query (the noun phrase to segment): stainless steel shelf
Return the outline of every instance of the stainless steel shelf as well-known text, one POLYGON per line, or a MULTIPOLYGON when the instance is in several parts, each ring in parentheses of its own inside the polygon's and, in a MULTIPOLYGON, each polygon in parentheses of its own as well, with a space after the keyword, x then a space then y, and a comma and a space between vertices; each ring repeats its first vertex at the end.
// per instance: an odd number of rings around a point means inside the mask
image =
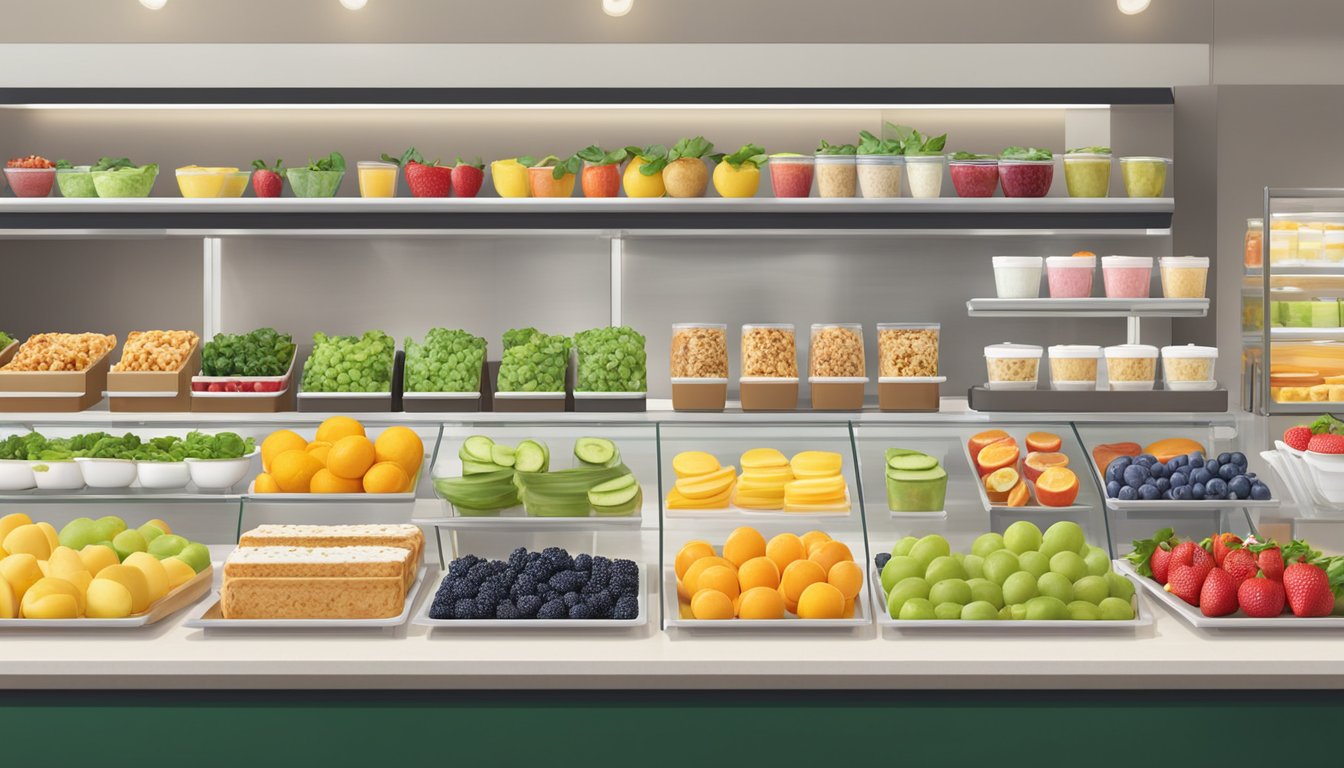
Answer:
MULTIPOLYGON (((1344 328, 1318 328, 1296 327, 1272 327, 1270 331, 1271 341, 1279 342, 1284 341, 1344 341, 1344 328)), ((1261 339, 1260 334, 1251 334, 1261 339)))
POLYGON ((1102 318, 1133 317, 1150 318, 1203 317, 1207 315, 1209 299, 1167 299, 1163 298, 1127 299, 1094 298, 1078 299, 1055 299, 1049 298, 1023 299, 975 298, 967 302, 968 316, 973 317, 1004 318, 1014 317, 1025 318, 1064 317, 1083 318, 1102 318))

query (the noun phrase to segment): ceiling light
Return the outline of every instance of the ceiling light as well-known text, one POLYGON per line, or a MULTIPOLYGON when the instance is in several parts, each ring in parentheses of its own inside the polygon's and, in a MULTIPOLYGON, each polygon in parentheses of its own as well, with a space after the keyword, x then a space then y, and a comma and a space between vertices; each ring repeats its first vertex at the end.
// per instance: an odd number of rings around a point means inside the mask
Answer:
POLYGON ((1152 0, 1117 0, 1117 6, 1120 11, 1127 15, 1135 15, 1147 10, 1152 0))
POLYGON ((349 10, 359 10, 365 7, 367 3, 367 0, 340 0, 342 6, 349 10))
POLYGON ((628 14, 632 8, 634 0, 603 0, 602 4, 603 10, 608 16, 619 17, 628 14))
POLYGON ((144 7, 151 10, 158 10, 163 8, 166 4, 167 0, 139 0, 139 3, 144 7))

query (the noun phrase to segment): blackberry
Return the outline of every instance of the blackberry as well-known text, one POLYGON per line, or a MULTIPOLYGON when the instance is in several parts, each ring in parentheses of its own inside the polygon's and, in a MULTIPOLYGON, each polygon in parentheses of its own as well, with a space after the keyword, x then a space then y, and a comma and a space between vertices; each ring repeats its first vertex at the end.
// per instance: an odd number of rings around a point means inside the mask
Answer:
POLYGON ((470 619, 474 617, 475 609, 475 601, 472 599, 459 599, 454 603, 453 610, 453 619, 470 619))
POLYGON ((476 597, 478 604, 488 604, 492 608, 503 600, 507 596, 507 591, 496 582, 490 581, 482 585, 476 597))
POLYGON ((612 572, 612 565, 611 561, 603 557, 594 557, 593 564, 589 576, 589 583, 594 583, 600 588, 607 588, 612 572))
POLYGON ((441 591, 434 599, 429 612, 430 618, 437 619, 449 619, 453 618, 453 602, 441 591))
POLYGON ((519 596, 528 595, 536 595, 537 583, 536 579, 527 574, 521 574, 513 583, 510 590, 512 595, 516 600, 519 596))
POLYGON ((543 562, 548 562, 554 569, 560 571, 573 569, 573 560, 567 551, 562 548, 556 547, 549 547, 543 550, 542 557, 543 562))
POLYGON ((569 610, 568 617, 571 619, 590 619, 594 618, 592 610, 585 604, 581 603, 572 606, 569 610))
POLYGON ((536 617, 537 613, 543 604, 543 600, 539 597, 533 594, 520 596, 516 600, 516 606, 521 618, 531 618, 536 617))
POLYGON ((495 613, 498 600, 494 600, 486 599, 479 595, 473 602, 473 614, 472 618, 479 619, 490 619, 495 617, 495 613))
POLYGON ((477 584, 482 583, 490 574, 489 564, 485 562, 478 562, 472 565, 465 575, 466 579, 477 584))
POLYGON ((560 619, 568 617, 568 609, 562 600, 552 600, 541 606, 537 613, 537 618, 542 619, 560 619))
POLYGON ((877 569, 880 570, 884 568, 887 563, 891 558, 891 554, 884 552, 876 555, 874 559, 877 569))
POLYGON ((480 559, 473 555, 467 555, 454 561, 450 565, 449 570, 449 574, 455 577, 460 578, 465 577, 471 567, 473 567, 480 559))
POLYGON ((562 571, 554 575, 549 579, 549 583, 557 590, 563 592, 578 592, 588 581, 587 574, 577 571, 568 570, 562 571))
POLYGON ((633 620, 638 618, 639 614, 639 610, 638 597, 634 594, 625 594, 617 600, 613 609, 611 617, 617 620, 633 620))
POLYGON ((581 603, 583 598, 576 592, 566 592, 563 597, 563 602, 566 607, 570 608, 581 603))
POLYGON ((522 571, 526 566, 528 562, 528 552, 526 548, 522 547, 518 547, 512 551, 508 559, 509 565, 517 571, 522 571))
POLYGON ((593 559, 589 554, 583 553, 574 558, 574 570, 586 572, 590 570, 592 565, 593 559))
POLYGON ((450 585, 447 585, 449 590, 448 594, 450 598, 454 600, 468 598, 475 598, 478 590, 477 586, 463 579, 457 579, 452 581, 450 585))
POLYGON ((624 592, 638 589, 639 581, 639 566, 631 560, 619 559, 612 564, 609 585, 613 591, 624 592))
POLYGON ((495 615, 495 619, 501 619, 508 620, 521 618, 520 610, 510 601, 505 601, 496 606, 495 615))
POLYGON ((587 596, 584 603, 589 607, 593 614, 594 618, 603 619, 609 618, 615 602, 611 594, 605 589, 594 594, 587 596))

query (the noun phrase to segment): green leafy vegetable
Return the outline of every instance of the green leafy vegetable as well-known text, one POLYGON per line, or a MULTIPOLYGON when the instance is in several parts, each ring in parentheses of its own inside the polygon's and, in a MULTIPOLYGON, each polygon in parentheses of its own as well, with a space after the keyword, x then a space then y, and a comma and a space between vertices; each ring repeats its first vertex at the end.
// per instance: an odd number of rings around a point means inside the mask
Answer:
POLYGON ((630 156, 629 150, 625 148, 619 148, 609 151, 604 150, 597 145, 591 145, 575 153, 580 159, 594 165, 608 165, 621 163, 630 156))
POLYGON ((366 331, 361 337, 347 336, 330 337, 320 332, 315 334, 313 352, 305 362, 302 388, 309 392, 390 392, 396 342, 383 331, 366 331))
POLYGON ((505 350, 523 344, 531 343, 533 340, 542 335, 536 328, 529 327, 506 330, 503 336, 503 345, 505 350))
POLYGON ((1048 150, 1043 149, 1018 147, 1014 146, 1006 149, 1000 155, 1001 159, 1032 161, 1045 161, 1053 159, 1053 154, 1048 150))
POLYGON ((1126 557, 1141 575, 1151 577, 1152 573, 1149 561, 1154 551, 1159 548, 1170 550, 1178 541, 1172 528, 1165 528, 1156 532, 1151 539, 1136 540, 1132 542, 1134 549, 1126 557))
POLYGON ((455 166, 466 166, 475 168, 479 170, 484 168, 484 160, 478 156, 474 161, 464 161, 459 155, 455 162, 455 166))
POLYGON ((577 391, 592 392, 647 392, 646 355, 646 338, 631 328, 622 326, 593 329, 580 332, 574 337, 578 355, 577 391))
POLYGON ((553 178, 558 180, 569 174, 576 174, 581 171, 583 161, 577 153, 563 159, 553 155, 547 156, 529 166, 535 168, 553 168, 552 174, 553 178))
POLYGON ((903 147, 901 140, 890 140, 882 139, 865 130, 860 132, 860 141, 856 149, 858 155, 902 155, 903 147))
POLYGON ((272 377, 284 375, 288 369, 296 347, 290 334, 281 334, 269 327, 255 330, 244 335, 218 334, 202 347, 202 373, 206 376, 253 376, 272 377))
POLYGON ((11 336, 0 330, 0 350, 4 349, 14 342, 14 340, 11 336))
POLYGON ((994 160, 999 159, 995 155, 976 153, 964 151, 959 151, 952 154, 949 158, 953 161, 971 161, 994 160))
POLYGON ((1066 150, 1066 154, 1101 154, 1110 155, 1112 152, 1111 147, 1105 146, 1091 146, 1069 149, 1066 150))
POLYGON ((909 156, 921 156, 941 154, 946 146, 947 133, 939 136, 928 136, 909 126, 898 125, 888 122, 885 126, 895 134, 902 147, 902 154, 909 156))
POLYGON ((55 163, 55 169, 70 169, 74 167, 68 160, 62 159, 58 159, 55 163))
POLYGON ((702 136, 698 136, 691 138, 684 138, 679 140, 668 153, 667 158, 669 163, 683 158, 698 159, 709 156, 712 152, 714 145, 702 136))
POLYGON ((347 166, 345 159, 340 153, 334 151, 329 155, 324 157, 320 157, 315 160, 310 158, 306 169, 312 171, 345 171, 347 166))
POLYGON ((66 438, 48 439, 35 431, 26 435, 13 435, 0 442, 0 460, 65 461, 78 457, 85 458, 170 462, 180 461, 186 458, 213 459, 237 459, 248 455, 256 449, 255 440, 230 432, 223 432, 213 436, 193 431, 185 439, 174 436, 166 436, 143 439, 131 433, 116 436, 103 432, 86 433, 66 438))
POLYGON ((734 168, 739 168, 745 164, 757 168, 766 162, 767 156, 765 149, 759 145, 751 144, 746 144, 734 153, 722 156, 722 161, 727 163, 734 168))
POLYGON ((1344 434, 1344 422, 1329 414, 1324 414, 1312 422, 1309 426, 1313 434, 1344 434))
POLYGON ((643 158, 644 162, 639 168, 640 175, 653 176, 661 173, 669 161, 667 148, 663 145, 651 145, 644 148, 633 146, 626 147, 626 151, 633 157, 637 156, 643 158))
POLYGON ((115 158, 104 156, 91 166, 90 171, 97 171, 114 170, 122 168, 134 168, 138 167, 127 158, 115 158))
POLYGON ((817 155, 856 155, 858 150, 855 144, 847 144, 833 145, 824 139, 819 142, 816 152, 817 155))
POLYGON ((479 390, 482 368, 486 351, 486 340, 461 330, 433 328, 427 332, 423 345, 415 343, 409 336, 405 341, 405 392, 471 392, 479 390))
POLYGON ((183 442, 186 458, 203 459, 236 459, 250 454, 255 448, 255 440, 251 438, 241 438, 237 433, 223 432, 212 436, 196 431, 191 431, 183 442))
POLYGON ((502 392, 564 392, 572 341, 568 337, 557 335, 553 336, 540 333, 532 329, 523 329, 505 333, 505 350, 502 356, 498 377, 498 390, 502 392), (510 343, 510 334, 518 334, 530 331, 530 336, 525 341, 510 343))

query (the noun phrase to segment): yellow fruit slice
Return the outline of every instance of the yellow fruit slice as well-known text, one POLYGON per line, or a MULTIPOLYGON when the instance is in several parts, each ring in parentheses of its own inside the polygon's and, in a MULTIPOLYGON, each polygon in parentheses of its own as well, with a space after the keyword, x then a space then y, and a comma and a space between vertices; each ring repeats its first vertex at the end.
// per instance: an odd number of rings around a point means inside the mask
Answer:
POLYGON ((784 505, 784 501, 783 497, 763 497, 739 493, 734 496, 733 502, 737 507, 745 509, 777 510, 782 509, 784 505))
POLYGON ((829 498, 844 494, 846 484, 843 477, 836 476, 823 478, 803 479, 792 481, 785 486, 786 495, 793 497, 816 497, 829 498))
POLYGON ((804 451, 795 455, 791 461, 790 465, 795 475, 800 478, 811 477, 823 477, 837 474, 841 471, 843 460, 839 453, 820 451, 804 451))
POLYGON ((686 451, 676 455, 673 460, 673 468, 678 478, 690 478, 712 473, 722 469, 719 460, 711 454, 699 451, 686 451))
POLYGON ((786 464, 782 466, 744 468, 743 474, 763 478, 784 478, 791 479, 795 476, 790 466, 786 464))
POLYGON ((730 466, 700 477, 680 479, 676 481, 675 487, 686 499, 695 499, 708 498, 720 495, 725 490, 731 487, 736 478, 736 467, 730 466))
POLYGON ((774 479, 762 479, 743 475, 738 481, 738 486, 739 490, 755 491, 778 492, 782 494, 786 484, 791 481, 782 478, 774 479))
POLYGON ((814 503, 786 502, 784 508, 784 512, 812 513, 825 512, 846 512, 850 510, 850 504, 847 499, 841 501, 826 503, 814 503))
POLYGON ((692 509, 696 510, 709 509, 720 509, 727 508, 732 494, 731 484, 724 492, 712 497, 697 499, 690 499, 679 493, 675 488, 668 493, 666 509, 692 509))
POLYGON ((740 459, 740 463, 745 473, 746 469, 764 468, 785 467, 789 465, 789 461, 783 453, 773 448, 754 448, 743 453, 740 459))

